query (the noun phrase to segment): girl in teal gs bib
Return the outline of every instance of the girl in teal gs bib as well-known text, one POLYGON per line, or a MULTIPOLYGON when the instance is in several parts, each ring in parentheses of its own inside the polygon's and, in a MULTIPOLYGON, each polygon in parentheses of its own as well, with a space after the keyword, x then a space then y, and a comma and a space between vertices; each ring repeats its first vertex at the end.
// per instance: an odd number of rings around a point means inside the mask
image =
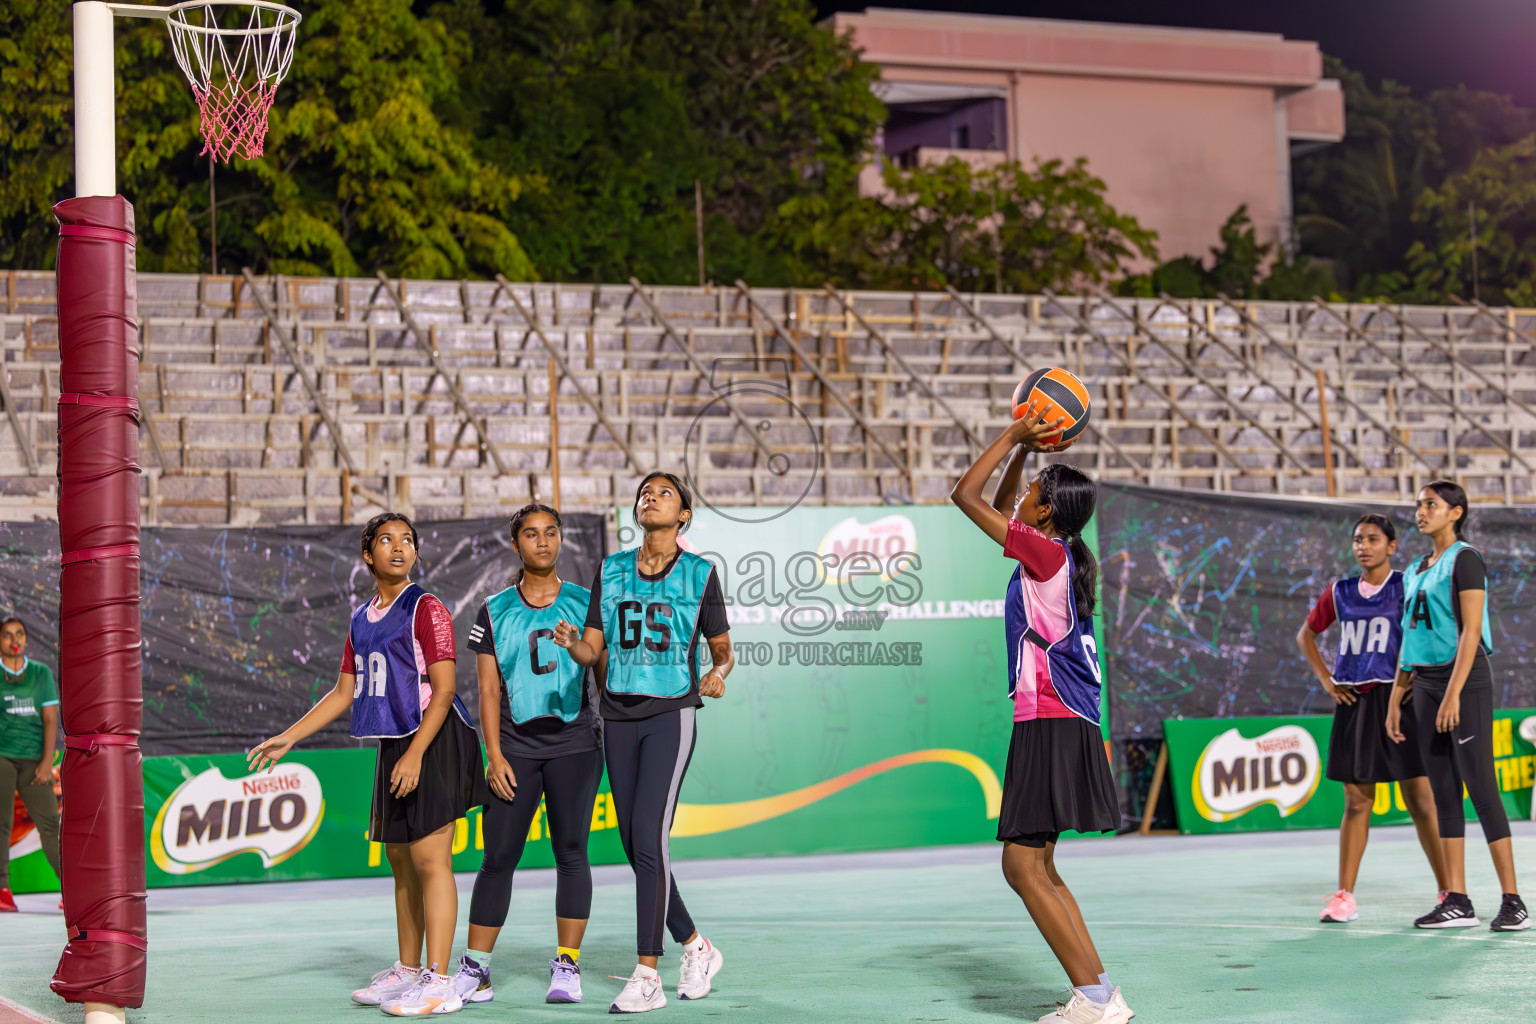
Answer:
POLYGON ((1434 795, 1448 888, 1435 909, 1414 923, 1421 928, 1472 927, 1479 923, 1466 890, 1463 785, 1470 797, 1482 827, 1502 889, 1502 908, 1491 923, 1492 931, 1522 931, 1532 924, 1517 891, 1510 829, 1497 782, 1492 745, 1493 712, 1492 675, 1489 657, 1493 652, 1487 602, 1487 573, 1482 554, 1463 539, 1469 511, 1466 491, 1450 480, 1435 480, 1419 491, 1415 520, 1419 530, 1433 541, 1433 552, 1410 565, 1404 575, 1404 604, 1399 662, 1385 727, 1393 742, 1404 743, 1401 705, 1411 692, 1422 759, 1434 795))
POLYGON ((568 621, 558 623, 555 639, 577 663, 588 666, 607 665, 599 700, 604 726, 604 753, 622 841, 636 878, 637 966, 610 1011, 643 1012, 666 1005, 656 966, 668 931, 683 948, 677 992, 681 999, 702 999, 724 960, 719 950, 698 934, 671 876, 668 838, 679 792, 695 743, 695 715, 704 697, 719 698, 734 664, 720 579, 709 561, 680 547, 678 537, 694 514, 686 484, 669 473, 655 471, 643 478, 634 505, 634 522, 644 532, 640 547, 607 556, 594 582, 582 630, 568 621), (713 667, 704 668, 706 651, 713 667))

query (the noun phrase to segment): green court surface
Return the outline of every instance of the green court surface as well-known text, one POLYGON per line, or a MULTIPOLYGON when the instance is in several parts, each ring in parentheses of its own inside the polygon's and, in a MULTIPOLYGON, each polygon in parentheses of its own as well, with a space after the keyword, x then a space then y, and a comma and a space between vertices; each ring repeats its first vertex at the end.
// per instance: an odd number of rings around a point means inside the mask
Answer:
MULTIPOLYGON (((1498 1022, 1536 1019, 1529 993, 1536 966, 1536 931, 1495 935, 1483 927, 1445 932, 1416 932, 1409 922, 1432 905, 1434 885, 1409 828, 1376 829, 1357 891, 1362 917, 1350 925, 1319 926, 1316 915, 1334 887, 1335 839, 1332 831, 1069 841, 1058 852, 1062 873, 1075 890, 1112 979, 1145 1022, 1498 1022)), ((869 854, 676 863, 680 886, 695 918, 726 956, 713 993, 701 1002, 670 1001, 653 1019, 757 1022, 1033 1021, 1068 993, 1065 979, 999 872, 997 846, 969 846, 869 854)), ((379 1011, 350 1004, 346 994, 394 957, 394 927, 387 879, 154 890, 150 900, 150 972, 145 1009, 129 1012, 131 1022, 374 1021, 379 1011)), ((553 872, 523 872, 493 964, 496 1001, 466 1009, 460 1020, 570 1021, 603 1015, 633 964, 633 898, 628 869, 598 868, 593 921, 583 952, 584 1005, 546 1007, 542 999, 553 942, 553 872)), ((25 913, 0 919, 0 995, 53 1021, 81 1021, 81 1009, 60 1003, 45 987, 59 956, 62 929, 55 896, 19 897, 25 913)), ((1471 896, 1485 921, 1498 907, 1498 888, 1476 826, 1468 841, 1471 896)), ((1536 825, 1515 823, 1515 850, 1524 879, 1536 879, 1536 825)), ((661 965, 670 992, 676 981, 675 949, 661 965)), ((461 876, 461 922, 473 876, 461 876)))

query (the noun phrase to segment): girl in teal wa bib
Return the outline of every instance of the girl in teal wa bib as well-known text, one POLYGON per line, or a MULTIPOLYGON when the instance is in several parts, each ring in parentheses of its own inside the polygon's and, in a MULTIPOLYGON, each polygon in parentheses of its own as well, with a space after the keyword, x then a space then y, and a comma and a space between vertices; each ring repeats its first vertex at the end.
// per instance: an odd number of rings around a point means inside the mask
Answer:
POLYGON ((566 620, 558 625, 556 639, 579 664, 595 666, 606 661, 608 674, 601 696, 605 756, 620 836, 636 878, 637 965, 610 1012, 642 1012, 665 1006, 666 999, 656 968, 668 932, 683 948, 677 994, 686 1000, 704 997, 723 962, 722 953, 697 931, 672 879, 668 838, 680 789, 695 745, 695 714, 705 697, 720 698, 733 663, 719 578, 705 559, 679 548, 678 536, 693 516, 687 486, 670 474, 657 471, 643 479, 636 496, 633 520, 644 533, 640 547, 610 555, 594 583, 592 601, 581 629, 566 620), (702 673, 702 653, 706 645, 714 666, 702 673))
POLYGON ((1386 732, 1394 742, 1404 742, 1401 702, 1408 697, 1410 684, 1422 759, 1436 805, 1447 889, 1436 908, 1414 922, 1420 928, 1475 927, 1479 922, 1466 889, 1464 788, 1476 811, 1502 888, 1502 907, 1490 926, 1496 932, 1528 929, 1532 922, 1517 892, 1509 824, 1497 781, 1492 744, 1493 721, 1492 648, 1486 567, 1480 554, 1462 539, 1469 511, 1465 490, 1449 480, 1435 480, 1419 491, 1415 520, 1419 530, 1433 541, 1434 553, 1410 565, 1406 571, 1401 654, 1386 721, 1386 732))

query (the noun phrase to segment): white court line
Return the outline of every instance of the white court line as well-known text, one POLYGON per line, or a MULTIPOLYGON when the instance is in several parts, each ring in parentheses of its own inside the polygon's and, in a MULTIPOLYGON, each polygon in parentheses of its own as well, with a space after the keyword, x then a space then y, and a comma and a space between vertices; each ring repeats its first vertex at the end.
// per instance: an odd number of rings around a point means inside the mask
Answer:
MULTIPOLYGON (((1229 929, 1291 931, 1343 935, 1370 935, 1424 938, 1438 937, 1463 941, 1505 941, 1516 933, 1477 935, 1455 934, 1459 929, 1417 929, 1392 931, 1339 926, 1217 923, 1113 920, 1090 919, 1085 922, 1090 927, 1136 927, 1140 928, 1229 929)), ((843 925, 861 927, 889 925, 987 927, 996 926, 1031 925, 1029 918, 1023 915, 1015 919, 981 920, 945 919, 856 919, 848 918, 832 920, 802 919, 767 920, 732 918, 719 918, 721 925, 751 925, 761 927, 779 925, 821 927, 843 925)), ((1536 930, 1531 937, 1536 939, 1536 930)))
MULTIPOLYGON (((1089 927, 1268 930, 1339 935, 1363 935, 1491 942, 1510 941, 1516 933, 1477 935, 1458 934, 1456 929, 1382 930, 1340 926, 1177 922, 1136 920, 1088 920, 1089 927)), ((866 928, 878 926, 1031 927, 1030 919, 1023 915, 1009 919, 863 919, 851 918, 829 919, 765 919, 719 918, 720 926, 750 926, 759 928, 842 927, 866 928)), ((381 927, 338 931, 308 931, 306 938, 332 938, 377 935, 389 930, 381 927)), ((207 937, 187 937, 180 939, 151 941, 152 946, 162 949, 174 949, 207 945, 207 937)), ((0 950, 58 949, 58 943, 0 944, 0 950)), ((589 925, 589 932, 626 930, 632 926, 624 922, 589 925)), ((542 922, 505 926, 504 931, 541 930, 546 925, 542 922)), ((1536 938, 1535 930, 1529 938, 1536 938)))
POLYGON ((60 1024, 54 1018, 45 1016, 29 1008, 0 995, 0 1009, 13 1013, 25 1020, 39 1024, 60 1024))

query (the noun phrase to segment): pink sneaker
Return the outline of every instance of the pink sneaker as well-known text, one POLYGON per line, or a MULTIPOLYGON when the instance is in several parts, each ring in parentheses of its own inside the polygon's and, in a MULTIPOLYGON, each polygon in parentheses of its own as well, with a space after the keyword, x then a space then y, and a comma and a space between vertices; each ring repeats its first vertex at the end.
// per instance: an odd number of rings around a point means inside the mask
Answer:
POLYGON ((1334 893, 1320 916, 1320 921, 1330 923, 1342 923, 1357 920, 1358 916, 1356 902, 1352 894, 1342 889, 1334 893))

